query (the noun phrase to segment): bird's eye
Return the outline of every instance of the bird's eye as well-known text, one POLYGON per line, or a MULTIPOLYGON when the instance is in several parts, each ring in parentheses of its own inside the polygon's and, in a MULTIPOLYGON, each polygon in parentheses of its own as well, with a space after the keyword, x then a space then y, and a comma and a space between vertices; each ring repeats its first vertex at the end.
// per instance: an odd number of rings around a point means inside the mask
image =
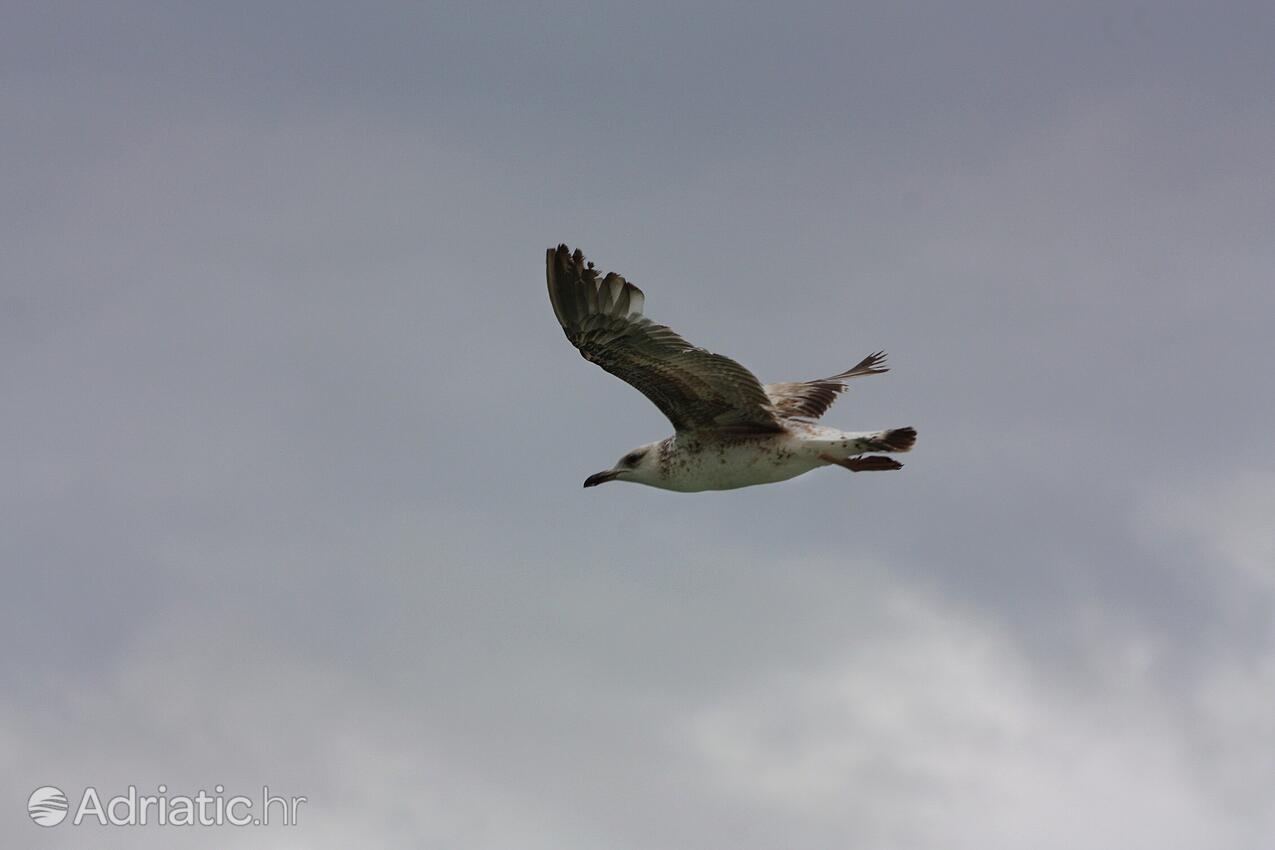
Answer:
POLYGON ((636 466, 646 452, 633 452, 623 458, 622 462, 625 466, 632 467, 636 466))

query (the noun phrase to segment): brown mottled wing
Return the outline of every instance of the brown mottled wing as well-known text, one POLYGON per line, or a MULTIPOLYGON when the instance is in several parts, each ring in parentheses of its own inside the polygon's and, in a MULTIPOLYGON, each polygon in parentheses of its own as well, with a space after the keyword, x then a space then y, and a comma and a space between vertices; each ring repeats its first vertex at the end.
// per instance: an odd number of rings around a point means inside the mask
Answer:
POLYGON ((860 376, 887 372, 884 352, 877 352, 865 358, 849 370, 828 378, 811 381, 768 384, 764 388, 773 408, 780 416, 816 419, 822 416, 845 389, 845 381, 860 376))
POLYGON ((585 358, 637 388, 661 410, 679 431, 712 429, 778 431, 783 428, 770 409, 770 401, 757 378, 739 363, 688 343, 668 327, 654 323, 642 315, 644 296, 640 289, 612 272, 600 278, 578 249, 573 254, 564 244, 547 251, 547 275, 549 295, 556 315, 567 336, 585 358))

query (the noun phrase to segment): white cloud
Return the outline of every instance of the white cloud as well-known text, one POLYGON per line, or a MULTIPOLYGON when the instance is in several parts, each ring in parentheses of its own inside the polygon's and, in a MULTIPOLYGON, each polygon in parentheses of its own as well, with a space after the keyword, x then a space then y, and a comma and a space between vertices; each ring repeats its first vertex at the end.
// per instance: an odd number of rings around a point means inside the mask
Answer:
MULTIPOLYGON (((352 847, 549 847, 534 838, 562 832, 552 820, 500 790, 498 776, 481 777, 438 747, 438 729, 411 707, 367 686, 356 673, 293 651, 249 631, 227 634, 223 625, 196 617, 175 617, 145 630, 133 647, 91 683, 66 682, 39 712, 10 709, 0 716, 0 752, 6 765, 0 799, 18 802, 39 784, 56 783, 76 802, 85 785, 93 785, 104 800, 136 784, 139 794, 153 794, 161 782, 174 794, 192 794, 220 783, 231 793, 257 798, 264 783, 277 795, 308 797, 298 810, 297 827, 108 827, 68 824, 37 836, 45 847, 82 847, 85 841, 120 841, 135 847, 347 848, 352 847)), ((9 830, 18 835, 34 827, 11 822, 9 830)))
POLYGON ((1270 589, 1275 589, 1275 534, 1271 534, 1272 518, 1275 514, 1275 476, 1252 473, 1217 481, 1199 483, 1193 487, 1164 494, 1150 505, 1145 518, 1149 531, 1157 537, 1186 538, 1206 557, 1199 562, 1201 569, 1230 568, 1270 589))
MULTIPOLYGON (((842 831, 851 846, 935 848, 1108 847, 1182 848, 1245 846, 1243 826, 1221 807, 1193 766, 1193 740, 1149 687, 1064 687, 1043 677, 1007 637, 986 624, 918 596, 893 602, 885 629, 851 649, 839 662, 811 675, 777 676, 697 714, 687 732, 722 794, 795 821, 812 820, 842 831)), ((1245 727, 1217 726, 1227 749, 1247 748, 1245 727)), ((1261 683, 1237 676, 1229 682, 1247 701, 1261 701, 1261 683)), ((1127 646, 1135 670, 1145 653, 1127 646)))

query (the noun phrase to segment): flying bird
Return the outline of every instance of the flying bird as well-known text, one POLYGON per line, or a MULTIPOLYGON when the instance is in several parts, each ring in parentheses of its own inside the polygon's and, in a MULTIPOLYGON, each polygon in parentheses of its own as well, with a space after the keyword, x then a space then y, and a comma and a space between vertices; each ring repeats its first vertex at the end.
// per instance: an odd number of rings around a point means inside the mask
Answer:
POLYGON ((668 327, 654 323, 643 315, 645 296, 640 289, 613 272, 602 277, 579 251, 560 245, 547 251, 547 278, 550 301, 566 336, 585 358, 638 389, 667 416, 674 428, 673 436, 629 450, 612 468, 587 477, 584 488, 612 481, 629 481, 669 490, 687 492, 730 489, 787 480, 819 467, 833 465, 857 472, 901 469, 902 463, 876 452, 908 452, 915 444, 916 430, 908 427, 871 432, 845 432, 817 423, 852 378, 886 372, 884 351, 871 354, 850 369, 824 379, 762 385, 750 371, 732 359, 692 345, 668 327))

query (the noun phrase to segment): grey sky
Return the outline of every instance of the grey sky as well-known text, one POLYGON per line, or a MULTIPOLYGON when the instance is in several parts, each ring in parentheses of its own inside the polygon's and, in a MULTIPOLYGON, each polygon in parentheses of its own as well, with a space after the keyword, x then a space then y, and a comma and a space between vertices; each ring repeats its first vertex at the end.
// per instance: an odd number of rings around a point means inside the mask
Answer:
POLYGON ((2 834, 23 846, 509 848, 1267 848, 1275 832, 1275 597, 1272 291, 1275 209, 1275 18, 1268 4, 871 4, 860 6, 701 4, 14 4, 0 30, 0 564, 2 834), (826 417, 844 428, 915 424, 920 443, 900 474, 862 477, 827 469, 779 486, 688 496, 619 485, 584 491, 581 480, 669 426, 641 395, 577 357, 555 324, 543 286, 543 249, 562 240, 645 288, 648 314, 774 381, 819 376, 886 348, 894 371, 856 384, 826 417), (277 790, 310 797, 296 830, 36 828, 21 807, 37 784, 118 793, 127 785, 277 790))

